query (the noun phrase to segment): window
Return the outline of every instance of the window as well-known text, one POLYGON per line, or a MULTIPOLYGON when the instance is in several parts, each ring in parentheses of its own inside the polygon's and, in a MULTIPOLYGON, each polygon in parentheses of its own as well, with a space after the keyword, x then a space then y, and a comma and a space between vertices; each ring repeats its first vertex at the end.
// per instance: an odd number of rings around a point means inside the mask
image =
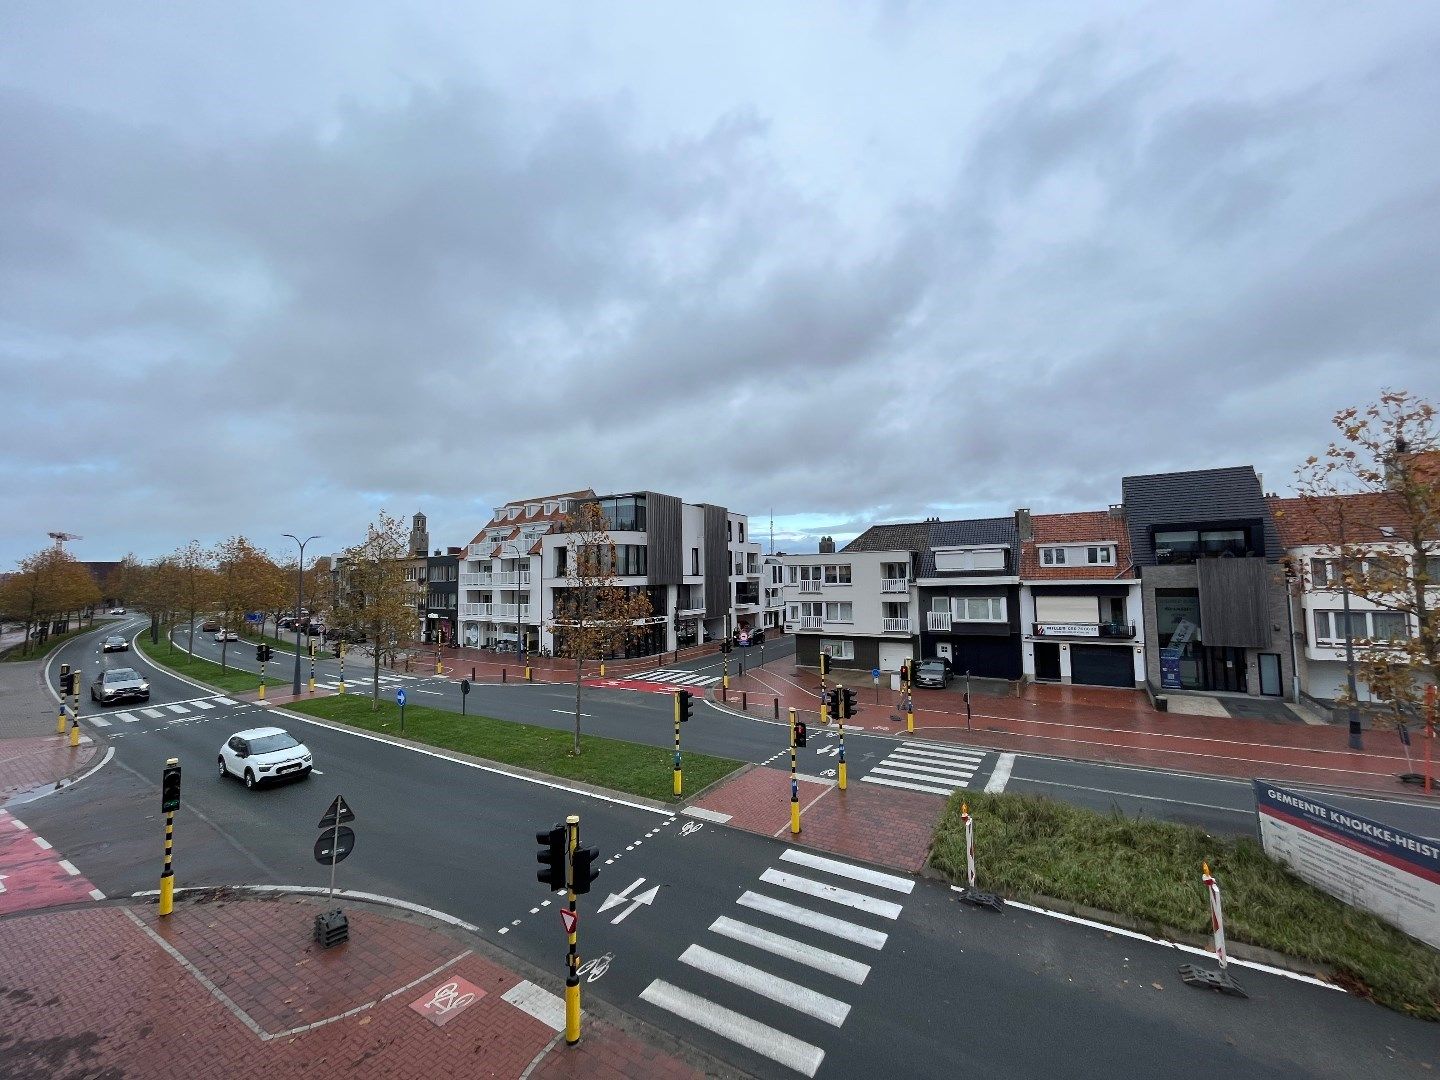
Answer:
POLYGON ((742 554, 736 552, 734 562, 734 576, 744 576, 744 559, 742 554))
POLYGON ((1388 641, 1405 640, 1409 638, 1408 621, 1404 613, 1397 612, 1371 612, 1370 616, 1371 626, 1371 637, 1378 641, 1388 641))
POLYGON ((941 595, 931 597, 931 609, 933 612, 949 614, 951 610, 951 602, 949 597, 941 595))
POLYGON ((734 538, 733 533, 733 522, 727 519, 727 541, 733 541, 734 538))
POLYGON ((1440 586, 1440 555, 1427 555, 1425 559, 1425 574, 1431 586, 1440 586))
POLYGON ((739 522, 738 525, 738 541, 743 544, 745 541, 745 526, 743 522, 739 522))
POLYGON ((821 639, 821 651, 829 654, 833 659, 842 660, 854 660, 854 650, 853 641, 849 640, 821 639))
POLYGON ((1313 587, 1319 588, 1334 584, 1338 585, 1340 578, 1338 560, 1322 558, 1312 558, 1310 561, 1311 575, 1313 587))
POLYGON ((795 605, 793 604, 788 606, 787 621, 794 622, 800 617, 799 612, 801 605, 795 605))
POLYGON ((1369 557, 1363 561, 1363 573, 1366 578, 1377 584, 1389 584, 1403 582, 1407 576, 1407 565, 1403 557, 1391 554, 1378 554, 1369 557))
POLYGON ((1087 562, 1092 565, 1110 565, 1113 560, 1113 549, 1107 546, 1093 546, 1087 548, 1087 562))
POLYGON ((1065 550, 1062 548, 1042 548, 1042 564, 1047 566, 1056 565, 1064 565, 1065 561, 1065 550))
POLYGON ((801 618, 810 618, 819 619, 823 618, 825 604, 818 602, 801 602, 799 606, 801 618))
POLYGON ((975 622, 1004 622, 1006 618, 1006 606, 1004 597, 955 597, 955 618, 960 621, 975 622))
POLYGON ((824 584, 829 585, 851 585, 851 564, 824 565, 824 584))
POLYGON ((567 549, 563 546, 559 546, 554 549, 555 560, 554 565, 554 576, 559 577, 566 577, 568 572, 567 559, 567 549))
POLYGON ((700 548, 692 548, 691 555, 691 575, 696 576, 700 575, 700 548))
POLYGON ((837 622, 848 623, 853 622, 853 606, 851 602, 832 602, 824 604, 824 618, 826 622, 837 622))
POLYGON ((934 554, 936 571, 947 572, 989 570, 1004 571, 1006 564, 1006 548, 985 548, 983 549, 937 549, 934 554))
MULTIPOLYGON (((1365 639, 1379 641, 1407 640, 1410 636, 1408 617, 1404 613, 1377 611, 1370 612, 1352 611, 1350 615, 1350 638, 1354 640, 1365 639)), ((1346 617, 1343 611, 1316 610, 1314 614, 1316 640, 1320 642, 1343 642, 1347 636, 1345 631, 1346 617)))

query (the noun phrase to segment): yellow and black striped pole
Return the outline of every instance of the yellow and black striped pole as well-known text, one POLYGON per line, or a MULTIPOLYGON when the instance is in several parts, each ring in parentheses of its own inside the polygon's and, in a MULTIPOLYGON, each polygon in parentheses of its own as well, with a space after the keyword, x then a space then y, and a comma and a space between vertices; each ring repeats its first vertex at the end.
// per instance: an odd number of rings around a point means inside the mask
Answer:
POLYGON ((164 863, 160 883, 158 912, 162 916, 170 914, 173 908, 174 875, 173 858, 174 812, 179 809, 181 769, 178 758, 169 758, 166 763, 162 776, 162 810, 166 816, 164 851, 164 863))
POLYGON ((839 730, 838 769, 838 788, 843 791, 847 789, 847 768, 845 755, 844 734, 844 721, 848 717, 850 708, 849 702, 845 695, 846 691, 840 687, 837 681, 837 694, 839 730))
POLYGON ((61 735, 65 734, 67 716, 64 699, 69 687, 69 681, 71 672, 69 664, 62 664, 60 674, 60 690, 56 734, 61 735))
POLYGON ((70 684, 72 691, 72 710, 70 719, 69 746, 73 748, 79 746, 80 740, 79 714, 80 704, 80 677, 78 668, 72 672, 70 684))
POLYGON ((339 644, 339 670, 338 693, 342 695, 346 693, 344 677, 345 643, 343 640, 339 644))
POLYGON ((566 820, 567 832, 567 854, 565 872, 566 877, 568 909, 571 917, 570 929, 567 935, 568 949, 567 960, 568 970, 565 988, 565 1036, 567 1045, 575 1045, 580 1040, 580 999, 579 958, 577 947, 578 920, 576 914, 576 897, 574 875, 575 853, 579 845, 579 815, 569 815, 566 820))
POLYGON ((790 759, 791 795, 791 829, 792 835, 799 835, 801 831, 801 816, 798 792, 796 735, 798 716, 796 707, 789 707, 789 737, 790 759))
POLYGON ((830 721, 829 714, 826 679, 829 669, 829 655, 822 651, 819 657, 820 691, 820 700, 819 715, 822 725, 828 726, 830 721))
MULTIPOLYGON (((259 686, 257 700, 263 702, 266 697, 265 666, 265 662, 262 657, 259 664, 259 686)), ((264 656, 263 646, 260 650, 261 657, 264 656)))
POLYGON ((316 652, 313 640, 310 643, 310 673, 308 686, 308 690, 311 695, 316 691, 316 673, 315 669, 316 661, 316 652))
POLYGON ((673 795, 678 798, 682 795, 681 721, 682 715, 682 703, 681 692, 677 691, 672 693, 674 721, 673 795))

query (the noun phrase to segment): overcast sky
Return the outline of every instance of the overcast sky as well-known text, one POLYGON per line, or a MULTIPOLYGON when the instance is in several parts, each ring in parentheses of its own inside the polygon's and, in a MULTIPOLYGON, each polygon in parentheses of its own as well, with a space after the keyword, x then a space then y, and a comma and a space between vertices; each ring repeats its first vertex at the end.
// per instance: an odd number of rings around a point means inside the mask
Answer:
POLYGON ((283 532, 323 533, 322 551, 351 544, 380 509, 429 514, 432 545, 466 543, 500 502, 589 486, 603 492, 649 488, 746 512, 762 538, 773 509, 779 546, 810 551, 819 533, 847 536, 876 521, 1099 507, 1118 500, 1122 474, 1252 463, 1282 492, 1296 463, 1330 439, 1329 415, 1393 386, 1440 400, 1440 8, 1430 3, 875 3, 697 4, 91 3, 9 0, 0 16, 0 568, 66 530, 80 559, 149 556, 240 532, 280 552, 283 532))

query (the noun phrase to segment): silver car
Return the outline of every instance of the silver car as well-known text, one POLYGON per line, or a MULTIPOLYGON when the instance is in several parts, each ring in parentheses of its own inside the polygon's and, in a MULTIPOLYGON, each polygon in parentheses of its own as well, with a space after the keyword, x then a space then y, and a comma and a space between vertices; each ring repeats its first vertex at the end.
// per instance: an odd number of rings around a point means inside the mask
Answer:
POLYGON ((942 688, 948 685, 952 677, 950 667, 937 660, 928 660, 919 664, 915 672, 915 685, 923 687, 937 687, 942 688))
POLYGON ((127 641, 123 636, 115 635, 111 635, 104 640, 102 644, 102 652, 121 651, 128 651, 129 645, 127 641))
POLYGON ((147 679, 133 669, 119 668, 105 671, 96 676, 89 690, 92 701, 105 705, 131 700, 148 701, 150 697, 150 687, 147 679))

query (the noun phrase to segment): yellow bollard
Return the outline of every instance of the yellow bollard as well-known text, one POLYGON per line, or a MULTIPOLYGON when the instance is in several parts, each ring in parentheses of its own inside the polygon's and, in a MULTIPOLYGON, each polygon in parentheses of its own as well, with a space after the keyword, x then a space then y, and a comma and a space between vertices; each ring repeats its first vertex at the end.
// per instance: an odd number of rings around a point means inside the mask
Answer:
POLYGON ((572 986, 568 981, 565 990, 565 1036, 567 1045, 576 1045, 580 1038, 580 988, 578 981, 572 986))
POLYGON ((62 702, 59 708, 59 712, 57 718, 57 723, 56 734, 61 735, 65 734, 67 717, 66 711, 62 702))
POLYGON ((525 668, 525 680, 529 682, 533 681, 532 669, 528 664, 525 668))
POLYGON ((443 666, 441 661, 437 658, 436 665, 436 672, 435 672, 437 676, 443 675, 443 666))
POLYGON ((69 746, 73 748, 78 747, 80 743, 80 731, 78 719, 73 719, 69 734, 69 746))
POLYGON ((263 681, 263 675, 262 677, 262 681, 259 687, 257 701, 264 701, 266 694, 266 687, 263 681))
POLYGON ((599 667, 599 676, 604 678, 606 671, 605 664, 602 660, 599 667))
POLYGON ((167 915, 173 911, 173 875, 161 878, 160 894, 158 914, 167 915))

